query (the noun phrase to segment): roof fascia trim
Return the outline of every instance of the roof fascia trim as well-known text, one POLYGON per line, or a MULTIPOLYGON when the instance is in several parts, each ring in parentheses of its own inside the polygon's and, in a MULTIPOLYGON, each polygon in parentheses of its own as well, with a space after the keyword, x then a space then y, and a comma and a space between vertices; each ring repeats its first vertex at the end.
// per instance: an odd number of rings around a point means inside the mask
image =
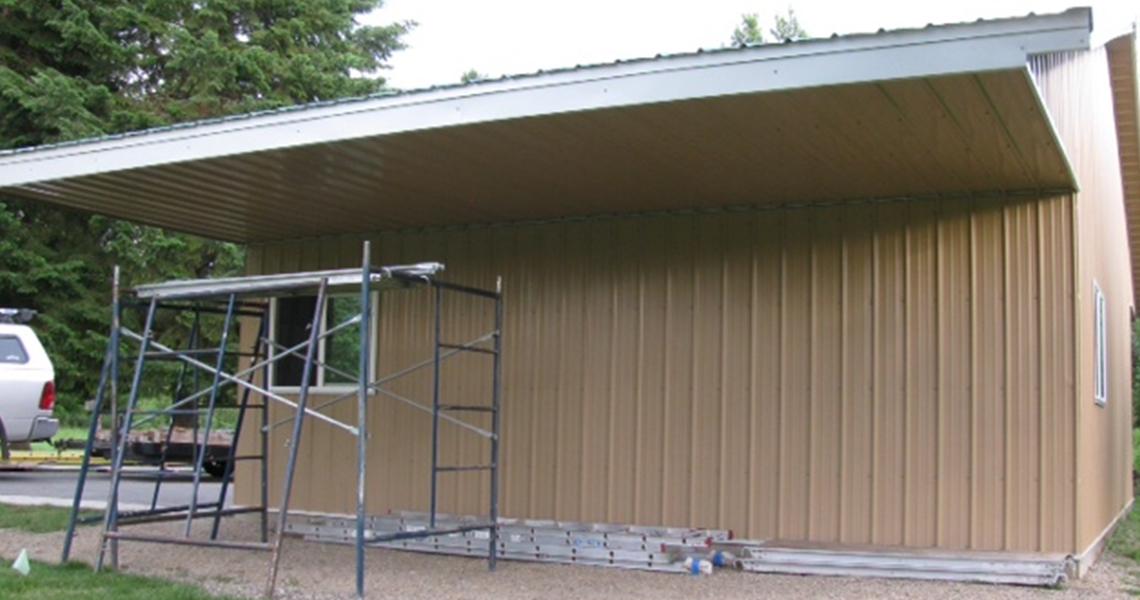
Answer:
POLYGON ((210 122, 100 140, 0 154, 0 188, 101 173, 422 130, 588 110, 835 85, 1024 68, 1029 54, 1088 49, 1091 29, 1091 10, 1075 9, 1060 14, 766 46, 609 65, 496 82, 334 104, 210 122))

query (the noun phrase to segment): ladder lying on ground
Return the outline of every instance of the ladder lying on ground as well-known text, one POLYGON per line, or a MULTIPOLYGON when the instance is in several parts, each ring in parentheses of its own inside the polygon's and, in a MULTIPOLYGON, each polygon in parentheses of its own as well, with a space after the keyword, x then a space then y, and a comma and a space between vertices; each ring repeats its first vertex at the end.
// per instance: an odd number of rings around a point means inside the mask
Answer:
POLYGON ((915 579, 1055 587, 1067 581, 1072 560, 1064 554, 1015 554, 975 551, 954 552, 892 547, 858 547, 836 548, 755 541, 714 542, 714 548, 734 557, 732 564, 738 570, 755 573, 915 579))
MULTIPOLYGON (((721 530, 658 527, 500 518, 498 522, 499 539, 496 545, 498 558, 512 560, 576 564, 667 572, 688 572, 683 562, 685 556, 704 556, 710 552, 710 545, 730 540, 730 532, 721 530)), ((428 528, 431 519, 427 513, 397 512, 390 515, 368 517, 365 536, 370 546, 438 554, 465 556, 484 556, 487 550, 488 534, 486 530, 460 531, 423 537, 390 539, 401 534, 413 535, 428 528)), ((293 515, 286 525, 286 532, 311 541, 352 544, 355 533, 355 519, 346 517, 293 515)), ((436 527, 440 529, 461 529, 467 524, 477 522, 479 518, 437 514, 436 527)))

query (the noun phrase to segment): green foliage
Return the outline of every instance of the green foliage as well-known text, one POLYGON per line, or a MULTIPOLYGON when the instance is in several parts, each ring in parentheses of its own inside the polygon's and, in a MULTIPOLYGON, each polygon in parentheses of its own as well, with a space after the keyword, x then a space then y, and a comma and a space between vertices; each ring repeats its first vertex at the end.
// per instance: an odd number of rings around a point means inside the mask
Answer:
POLYGON ((404 47, 399 38, 414 25, 402 22, 384 26, 357 27, 354 18, 381 6, 379 0, 295 0, 291 2, 268 2, 256 0, 217 0, 206 2, 187 0, 170 0, 145 5, 154 12, 153 48, 171 48, 177 51, 148 53, 125 86, 131 96, 144 98, 169 118, 180 120, 279 107, 298 103, 363 95, 380 91, 385 80, 377 75, 393 52, 404 47), (354 72, 371 77, 353 77, 354 72))
POLYGON ((1140 563, 1140 511, 1133 509, 1120 523, 1110 539, 1108 547, 1111 552, 1120 556, 1127 558, 1136 563, 1140 563))
POLYGON ((1135 319, 1132 323, 1132 413, 1133 427, 1140 427, 1140 319, 1135 319))
POLYGON ((1140 473, 1140 429, 1134 428, 1133 431, 1133 463, 1135 472, 1140 473))
MULTIPOLYGON (((794 10, 789 8, 786 14, 774 14, 773 26, 767 31, 776 42, 785 42, 806 39, 810 37, 800 24, 794 10)), ((731 44, 738 47, 767 43, 757 12, 741 15, 741 22, 734 30, 731 36, 731 44)))
POLYGON ((60 3, 20 0, 0 0, 0 147, 17 147, 135 129, 154 125, 372 93, 383 89, 385 79, 377 76, 392 53, 404 47, 399 38, 415 24, 405 21, 384 26, 358 26, 354 19, 381 6, 381 0, 297 0, 290 2, 266 2, 262 0, 166 0, 160 1, 70 0, 60 3))
POLYGON ((749 13, 741 16, 741 22, 734 30, 731 37, 732 45, 740 47, 757 44, 761 44, 765 43, 763 31, 759 23, 759 18, 757 13, 749 13))
MULTIPOLYGON (((383 89, 384 79, 378 75, 413 23, 405 22, 381 26, 358 26, 355 18, 379 8, 383 0, 297 0, 290 2, 247 0, 69 0, 58 1, 0 0, 0 149, 58 142, 202 118, 372 93, 383 89)), ((243 270, 244 250, 238 246, 0 196, 0 306, 32 307, 41 313, 33 324, 56 365, 60 415, 73 423, 83 401, 93 397, 109 325, 110 275, 113 264, 122 265, 125 286, 147 281, 235 274, 243 270)), ((155 394, 173 389, 175 367, 157 364, 144 393, 155 394)), ((159 321, 157 329, 185 342, 189 319, 159 321)), ((138 314, 131 312, 124 318, 137 325, 138 314)))
MULTIPOLYGON (((7 529, 13 529, 33 533, 45 533, 65 530, 69 519, 70 509, 61 507, 43 506, 21 506, 0 504, 0 530, 7 529)), ((94 511, 81 511, 81 516, 87 517, 100 514, 94 511)))
POLYGON ((486 78, 486 75, 480 73, 475 69, 470 69, 463 73, 460 78, 460 82, 465 84, 475 82, 486 78))
MULTIPOLYGON (((350 328, 325 339, 325 362, 328 366, 350 375, 359 373, 360 349, 360 334, 357 329, 350 328)), ((327 326, 330 328, 359 313, 361 309, 359 296, 332 296, 328 309, 327 326)), ((351 384, 357 381, 354 377, 349 377, 325 368, 325 379, 326 383, 346 383, 351 384)))
MULTIPOLYGON (((92 396, 97 383, 109 327, 110 275, 113 264, 122 265, 124 286, 167 278, 187 278, 240 272, 245 258, 240 247, 123 222, 30 204, 0 202, 0 306, 30 307, 40 312, 32 324, 53 360, 59 397, 58 414, 67 424, 82 420, 80 406, 92 396)), ((152 394, 168 391, 174 364, 157 365, 145 391, 152 394)), ((168 318, 158 323, 158 330, 170 333, 166 343, 184 343, 189 323, 185 317, 176 321, 168 318)), ((129 310, 123 317, 138 329, 139 314, 129 310)))
POLYGON ((15 0, 0 0, 0 148, 17 147, 88 136, 150 125, 146 120, 135 121, 125 101, 117 97, 118 81, 130 71, 132 52, 139 50, 133 44, 120 42, 116 33, 137 20, 137 9, 107 1, 73 0, 59 3, 15 0))
MULTIPOLYGON (((78 563, 70 563, 61 566, 32 561, 29 576, 23 576, 8 568, 0 569, 0 597, 9 600, 76 600, 93 598, 123 600, 224 600, 229 597, 214 596, 197 587, 186 584, 175 583, 155 578, 112 572, 95 573, 89 566, 78 563)), ((2 562, 9 565, 14 557, 5 557, 2 562)))
MULTIPOLYGON (((1125 518, 1121 520, 1109 541, 1108 548, 1110 552, 1131 561, 1127 569, 1129 576, 1127 580, 1127 587, 1123 590, 1134 596, 1140 593, 1140 537, 1140 511, 1134 507, 1125 518)), ((1134 472, 1140 472, 1140 429, 1133 429, 1133 456, 1134 472)))
POLYGON ((806 39, 810 36, 801 26, 795 14, 793 9, 789 8, 785 15, 776 14, 774 17, 774 26, 768 31, 777 42, 786 42, 806 39))

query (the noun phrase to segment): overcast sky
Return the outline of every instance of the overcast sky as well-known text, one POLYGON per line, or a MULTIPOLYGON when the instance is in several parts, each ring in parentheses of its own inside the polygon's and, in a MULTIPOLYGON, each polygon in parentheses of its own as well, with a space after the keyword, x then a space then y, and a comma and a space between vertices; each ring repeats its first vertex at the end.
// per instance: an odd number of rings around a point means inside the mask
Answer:
POLYGON ((1130 28, 1140 4, 1137 0, 1098 1, 1048 0, 851 1, 799 0, 790 3, 750 0, 387 0, 385 6, 365 19, 372 24, 414 19, 420 25, 406 38, 409 48, 395 55, 385 75, 393 87, 407 89, 458 82, 462 73, 471 68, 492 76, 655 55, 724 46, 743 13, 757 12, 766 26, 774 13, 793 7, 805 29, 814 37, 943 23, 1061 11, 1073 5, 1093 5, 1096 31, 1122 32, 1130 28))

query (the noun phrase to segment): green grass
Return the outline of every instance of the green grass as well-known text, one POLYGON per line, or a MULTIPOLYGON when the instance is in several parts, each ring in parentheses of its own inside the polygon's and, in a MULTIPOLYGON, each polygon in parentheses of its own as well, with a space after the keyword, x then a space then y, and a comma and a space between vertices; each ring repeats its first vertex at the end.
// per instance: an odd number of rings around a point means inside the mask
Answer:
POLYGON ((70 439, 85 440, 87 436, 88 428, 84 426, 82 427, 61 427, 59 431, 53 438, 63 440, 66 439, 70 439))
POLYGON ((95 573, 86 565, 78 563, 56 566, 33 561, 29 575, 23 576, 8 567, 14 558, 3 558, 4 568, 0 568, 0 597, 9 600, 102 599, 127 600, 201 600, 231 598, 211 595, 197 587, 154 578, 110 572, 95 573))
POLYGON ((1117 554, 1128 558, 1140 564, 1140 510, 1133 509, 1118 526, 1109 543, 1110 550, 1117 554))
MULTIPOLYGON (((14 557, 0 557, 0 599, 9 600, 97 599, 132 600, 202 600, 231 597, 213 596, 194 586, 169 582, 165 580, 111 572, 95 573, 85 564, 71 563, 63 566, 51 565, 34 561, 29 576, 22 576, 9 567, 14 557)), ((37 506, 14 506, 0 504, 0 529, 15 529, 35 533, 61 531, 66 528, 69 510, 64 508, 37 506)), ((97 515, 95 511, 82 511, 82 516, 97 515)))
MULTIPOLYGON (((14 529, 34 533, 45 533, 65 530, 67 526, 70 510, 66 508, 43 506, 20 506, 0 504, 0 529, 14 529)), ((100 514, 94 511, 81 511, 81 516, 88 516, 100 514)), ((0 594, 0 598, 7 597, 0 594)))
POLYGON ((1134 508, 1118 526, 1109 542, 1108 548, 1111 553, 1125 558, 1133 562, 1126 569, 1128 574, 1125 580, 1125 587, 1124 591, 1134 596, 1140 595, 1140 510, 1134 508))
MULTIPOLYGON (((1130 560, 1134 563, 1128 568, 1129 576, 1129 585, 1125 591, 1133 595, 1140 595, 1140 508, 1135 507, 1130 512, 1120 523, 1113 534, 1108 546, 1110 552, 1130 560)), ((1133 429, 1134 468, 1140 468, 1140 429, 1133 429)))
MULTIPOLYGON (((72 427, 62 426, 54 437, 52 441, 57 442, 64 440, 77 440, 84 441, 87 437, 87 427, 72 427)), ((59 453, 51 442, 44 441, 31 444, 31 450, 37 454, 43 454, 54 456, 59 453)), ((70 450, 63 453, 79 455, 83 453, 79 450, 70 450)))
POLYGON ((1140 471, 1140 428, 1133 430, 1133 448, 1134 470, 1140 471))

